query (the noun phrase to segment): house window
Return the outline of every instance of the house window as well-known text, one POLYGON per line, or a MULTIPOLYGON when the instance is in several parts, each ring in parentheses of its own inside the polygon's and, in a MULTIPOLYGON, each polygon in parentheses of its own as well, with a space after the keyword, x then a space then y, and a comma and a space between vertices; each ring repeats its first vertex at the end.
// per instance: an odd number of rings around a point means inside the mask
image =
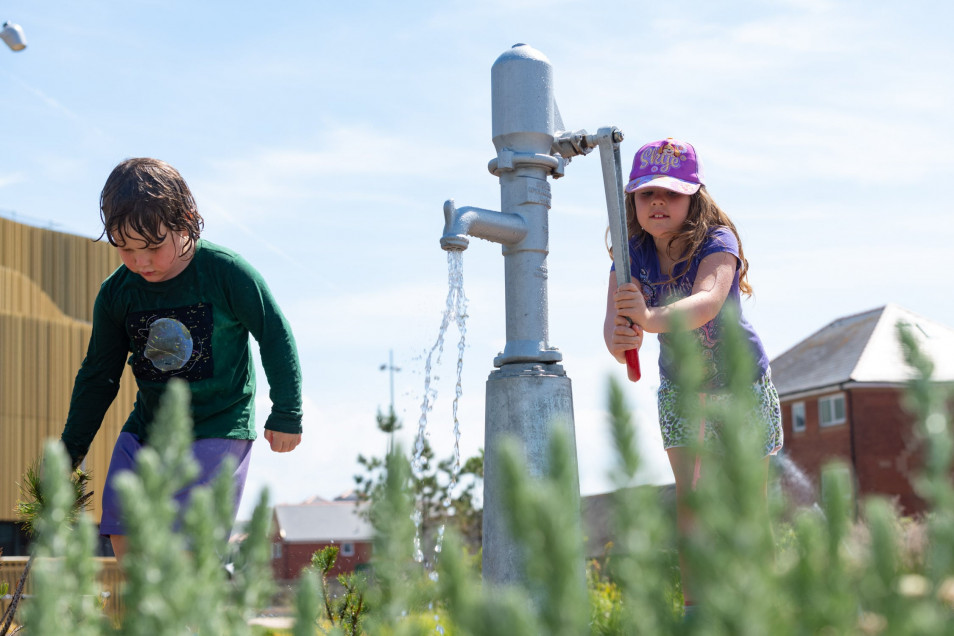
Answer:
POLYGON ((819 421, 821 427, 825 427, 837 425, 845 422, 845 402, 843 393, 838 395, 824 397, 819 399, 819 421))
POLYGON ((805 431, 806 425, 806 419, 805 402, 796 402, 791 405, 791 426, 793 432, 801 432, 805 431))
POLYGON ((354 545, 355 544, 346 542, 341 544, 340 552, 341 556, 348 556, 346 557, 354 556, 355 552, 354 545))
POLYGON ((272 559, 280 559, 282 555, 282 545, 279 541, 279 543, 272 543, 272 559))

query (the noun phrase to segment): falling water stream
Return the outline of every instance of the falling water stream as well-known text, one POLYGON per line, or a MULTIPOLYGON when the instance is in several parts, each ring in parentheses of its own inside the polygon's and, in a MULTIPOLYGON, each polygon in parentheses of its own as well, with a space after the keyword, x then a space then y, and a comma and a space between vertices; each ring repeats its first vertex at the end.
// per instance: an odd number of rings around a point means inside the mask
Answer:
MULTIPOLYGON (((459 400, 462 394, 462 373, 466 331, 467 300, 463 290, 463 278, 462 251, 448 251, 448 293, 437 338, 426 357, 424 373, 424 389, 417 434, 411 466, 416 478, 423 477, 425 440, 428 435, 427 426, 428 414, 432 411, 437 392, 431 385, 432 379, 438 379, 433 373, 434 366, 439 363, 443 352, 445 335, 451 323, 456 324, 459 334, 457 353, 455 396, 452 405, 454 452, 451 479, 447 492, 451 494, 456 486, 460 472, 460 429, 458 417, 459 400)), ((421 527, 423 519, 422 511, 416 508, 412 516, 415 526, 414 553, 416 561, 431 569, 430 578, 436 581, 438 575, 434 568, 442 548, 445 526, 441 524, 435 541, 433 561, 425 560, 421 527)), ((448 513, 453 503, 449 495, 440 504, 448 513)), ((444 632, 438 624, 438 632, 444 632)))

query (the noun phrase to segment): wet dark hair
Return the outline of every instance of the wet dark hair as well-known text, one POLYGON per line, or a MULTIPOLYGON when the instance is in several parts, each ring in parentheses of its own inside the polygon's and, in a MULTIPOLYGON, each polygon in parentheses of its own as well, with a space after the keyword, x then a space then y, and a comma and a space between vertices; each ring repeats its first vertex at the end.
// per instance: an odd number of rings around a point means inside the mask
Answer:
POLYGON ((152 245, 162 243, 167 235, 162 232, 161 226, 175 232, 186 232, 193 242, 197 241, 204 224, 190 189, 179 172, 165 161, 149 158, 132 158, 125 160, 116 166, 108 177, 101 193, 100 208, 104 229, 98 240, 105 236, 111 245, 126 245, 127 231, 132 230, 144 238, 152 245))
MULTIPOLYGON (((701 248, 711 229, 717 226, 724 226, 731 230, 738 242, 740 267, 739 272, 739 288, 742 293, 751 296, 753 292, 747 278, 749 265, 743 251, 741 239, 735 226, 728 216, 716 203, 703 185, 695 194, 691 195, 688 213, 681 231, 669 241, 667 249, 673 249, 674 244, 684 239, 684 248, 681 254, 674 255, 674 264, 670 279, 664 283, 671 283, 686 272, 689 264, 701 248)), ((625 198, 625 206, 629 239, 646 240, 649 235, 638 223, 634 201, 635 193, 628 193, 625 198)))

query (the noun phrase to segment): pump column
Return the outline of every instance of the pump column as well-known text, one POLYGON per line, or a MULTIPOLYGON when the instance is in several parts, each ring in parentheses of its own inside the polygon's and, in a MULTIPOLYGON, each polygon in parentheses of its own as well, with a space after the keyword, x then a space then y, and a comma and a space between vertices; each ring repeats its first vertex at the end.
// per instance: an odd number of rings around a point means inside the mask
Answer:
MULTIPOLYGON (((550 174, 562 175, 563 159, 550 155, 557 117, 552 84, 552 67, 544 55, 527 45, 516 45, 498 58, 492 68, 492 98, 493 142, 498 154, 488 169, 500 179, 502 212, 520 215, 526 221, 527 235, 519 243, 502 246, 505 261, 506 343, 504 351, 494 359, 495 370, 489 376, 486 389, 483 543, 483 578, 491 584, 519 584, 526 581, 524 561, 517 542, 508 530, 500 465, 499 442, 506 437, 516 441, 522 450, 529 474, 538 477, 548 473, 549 449, 554 430, 562 429, 570 442, 575 466, 576 456, 571 384, 560 363, 563 354, 549 346, 547 285, 548 217, 550 206, 550 174)), ((579 511, 579 484, 565 495, 568 508, 579 511)), ((581 581, 583 565, 579 564, 581 581)))

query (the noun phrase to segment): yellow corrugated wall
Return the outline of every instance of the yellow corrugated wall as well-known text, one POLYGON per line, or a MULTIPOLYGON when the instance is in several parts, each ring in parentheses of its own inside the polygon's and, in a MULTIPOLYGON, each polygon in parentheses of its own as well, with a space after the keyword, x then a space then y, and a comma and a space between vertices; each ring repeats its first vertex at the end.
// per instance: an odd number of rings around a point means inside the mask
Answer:
MULTIPOLYGON (((87 238, 35 227, 0 218, 0 521, 16 521, 14 508, 19 494, 18 485, 26 468, 39 456, 47 439, 58 439, 66 419, 74 377, 85 355, 90 334, 93 303, 100 284, 120 263, 114 248, 105 242, 94 242, 87 238)), ((93 517, 98 522, 102 489, 113 444, 135 401, 135 381, 127 367, 119 394, 109 411, 87 457, 87 469, 92 472, 93 517)))

